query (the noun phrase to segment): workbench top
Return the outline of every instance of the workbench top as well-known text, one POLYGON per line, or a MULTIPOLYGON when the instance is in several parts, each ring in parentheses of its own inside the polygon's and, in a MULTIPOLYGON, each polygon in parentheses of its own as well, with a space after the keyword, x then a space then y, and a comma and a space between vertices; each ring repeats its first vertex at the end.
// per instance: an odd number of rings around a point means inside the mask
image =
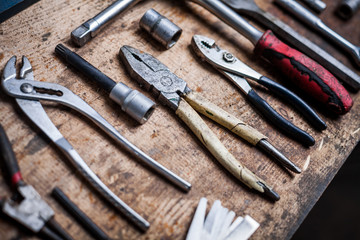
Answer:
MULTIPOLYGON (((10 57, 26 55, 32 64, 36 80, 57 83, 67 87, 83 99, 106 119, 124 136, 157 161, 192 184, 190 193, 184 193, 147 168, 135 159, 88 119, 64 106, 43 102, 44 107, 50 118, 90 167, 111 190, 133 209, 150 222, 151 226, 146 233, 141 233, 119 213, 102 199, 79 175, 63 154, 50 141, 22 112, 11 97, 0 93, 0 122, 7 132, 26 182, 32 185, 56 212, 55 219, 76 239, 92 239, 89 235, 81 228, 49 194, 55 186, 59 187, 113 239, 184 239, 200 197, 207 197, 211 205, 218 198, 224 206, 232 210, 239 216, 250 215, 261 224, 251 239, 289 239, 293 234, 331 181, 360 139, 360 93, 351 93, 355 104, 348 114, 336 118, 327 114, 325 109, 313 102, 309 102, 326 122, 329 128, 322 132, 314 130, 297 111, 271 94, 263 88, 255 87, 256 91, 286 118, 312 135, 316 141, 314 146, 307 148, 287 137, 266 122, 245 100, 243 95, 215 69, 200 61, 191 50, 190 41, 193 34, 201 34, 215 39, 218 45, 228 50, 259 72, 283 84, 288 80, 279 74, 265 61, 252 55, 253 46, 248 40, 198 5, 181 1, 151 0, 141 2, 107 26, 90 42, 81 48, 74 47, 70 40, 70 32, 110 4, 114 0, 82 0, 41 0, 17 15, 0 24, 0 69, 4 67, 10 57), (122 82, 152 98, 130 79, 118 57, 119 48, 123 45, 129 45, 149 53, 156 57, 187 82, 190 88, 202 94, 209 100, 251 125, 269 137, 270 142, 304 170, 298 175, 287 172, 265 154, 218 125, 204 118, 209 126, 235 157, 269 184, 281 195, 279 202, 273 203, 235 179, 212 156, 184 123, 167 107, 159 106, 146 124, 140 125, 122 112, 119 106, 108 98, 106 93, 95 84, 64 63, 53 51, 58 43, 63 43, 117 82, 122 82), (153 8, 170 19, 183 29, 182 35, 173 48, 166 51, 137 26, 140 18, 148 8, 153 8)), ((259 6, 276 16, 313 41, 356 72, 360 74, 345 54, 281 10, 270 1, 256 0, 259 6)), ((360 45, 360 13, 346 23, 334 16, 336 1, 324 0, 329 7, 320 16, 324 22, 355 44, 360 45)), ((10 222, 0 219, 0 239, 30 238, 10 222)), ((11 191, 0 172, 0 195, 9 196, 11 191)))

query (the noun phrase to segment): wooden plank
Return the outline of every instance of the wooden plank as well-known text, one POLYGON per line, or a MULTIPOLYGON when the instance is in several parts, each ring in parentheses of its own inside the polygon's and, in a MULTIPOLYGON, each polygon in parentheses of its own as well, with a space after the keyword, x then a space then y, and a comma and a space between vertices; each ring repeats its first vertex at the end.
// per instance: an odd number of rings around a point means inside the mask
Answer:
MULTIPOLYGON (((69 162, 27 118, 16 105, 13 98, 0 94, 0 122, 6 130, 12 143, 26 182, 32 185, 55 210, 57 221, 76 239, 88 239, 92 238, 48 195, 52 188, 57 185, 113 239, 184 239, 196 206, 201 196, 207 197, 210 203, 217 199, 221 200, 224 206, 235 211, 237 215, 249 214, 261 224, 252 239, 289 239, 305 217, 360 139, 360 101, 358 93, 352 93, 354 107, 347 115, 336 118, 329 116, 325 110, 313 103, 312 104, 328 124, 328 129, 322 132, 315 131, 296 111, 261 88, 255 88, 264 98, 288 119, 313 135, 317 143, 313 147, 305 148, 277 131, 260 117, 246 102, 237 89, 213 68, 197 59, 189 46, 192 35, 199 34, 209 36, 259 72, 272 78, 284 82, 285 78, 277 74, 267 62, 255 58, 252 54, 253 47, 250 42, 196 4, 177 1, 144 1, 112 22, 95 38, 81 49, 71 45, 69 34, 77 26, 109 5, 113 1, 96 1, 42 0, 19 14, 0 24, 0 64, 1 70, 12 55, 27 55, 33 67, 36 80, 58 83, 67 87, 82 98, 112 124, 129 140, 160 163, 193 184, 192 190, 186 195, 146 168, 127 153, 86 118, 66 107, 44 103, 45 110, 54 123, 92 169, 112 191, 152 224, 146 235, 140 233, 109 205, 102 200, 75 171, 69 162), (240 183, 222 168, 184 124, 167 108, 159 106, 148 122, 140 126, 122 112, 119 107, 105 96, 105 92, 70 67, 66 66, 54 53, 54 47, 60 43, 65 44, 117 82, 122 82, 136 89, 141 90, 128 76, 118 57, 119 47, 127 44, 154 55, 179 76, 187 81, 190 88, 202 93, 205 97, 267 135, 272 143, 293 161, 304 169, 301 175, 293 175, 286 172, 264 154, 238 138, 230 132, 206 119, 209 126, 237 159, 274 187, 281 196, 281 200, 274 204, 240 183), (152 7, 172 20, 184 30, 178 43, 167 52, 138 27, 138 21, 145 11, 152 7)), ((257 0, 258 4, 313 40, 348 66, 352 66, 349 59, 334 47, 274 6, 271 1, 257 0)), ((325 22, 354 43, 359 43, 360 28, 356 25, 360 19, 359 13, 350 22, 342 22, 333 15, 336 4, 328 0, 328 9, 320 16, 325 22)), ((19 236, 30 239, 9 222, 0 218, 0 236, 9 239, 19 236)), ((0 194, 10 196, 10 190, 0 174, 0 194)))

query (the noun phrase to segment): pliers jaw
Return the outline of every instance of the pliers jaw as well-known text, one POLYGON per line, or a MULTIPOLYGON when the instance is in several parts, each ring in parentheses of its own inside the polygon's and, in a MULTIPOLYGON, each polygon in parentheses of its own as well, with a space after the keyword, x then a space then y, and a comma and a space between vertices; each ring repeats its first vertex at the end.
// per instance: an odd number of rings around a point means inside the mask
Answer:
MULTIPOLYGON (((17 75, 16 64, 17 59, 16 56, 14 56, 10 58, 10 59, 7 63, 3 71, 2 80, 2 82, 7 81, 13 79, 17 79, 17 75)), ((19 79, 17 80, 23 79, 34 80, 34 77, 32 67, 28 59, 24 55, 22 58, 22 63, 19 74, 19 79)))
POLYGON ((181 79, 174 74, 163 64, 158 60, 149 54, 145 53, 142 53, 138 50, 129 46, 124 46, 120 48, 119 55, 130 75, 134 79, 146 90, 152 93, 159 101, 175 110, 178 108, 179 102, 182 94, 185 94, 190 91, 185 81, 181 79))
MULTIPOLYGON (((249 78, 255 80, 259 80, 262 75, 251 68, 242 62, 238 59, 231 53, 226 50, 222 49, 217 45, 213 39, 204 36, 198 35, 194 35, 192 39, 192 46, 196 54, 204 61, 210 64, 220 71, 232 80, 232 78, 238 78, 234 74, 244 78, 249 78), (228 73, 233 73, 229 75, 228 73)), ((242 88, 247 90, 248 86, 244 81, 242 88)))
POLYGON ((192 46, 194 51, 198 57, 200 57, 201 60, 209 62, 206 60, 211 56, 212 58, 216 58, 221 55, 221 49, 215 44, 215 40, 212 39, 201 35, 195 35, 192 37, 191 44, 192 46))
POLYGON ((24 185, 17 188, 18 193, 20 194, 23 199, 19 202, 11 200, 6 200, 3 205, 2 210, 5 214, 14 219, 31 230, 35 233, 39 232, 45 225, 54 215, 54 212, 51 208, 46 202, 42 200, 40 196, 32 186, 28 185, 24 185))
POLYGON ((28 87, 27 89, 20 90, 18 84, 19 86, 19 80, 25 80, 34 81, 34 77, 32 67, 28 59, 24 56, 22 57, 22 61, 21 66, 19 72, 19 79, 17 76, 17 71, 16 64, 17 60, 16 56, 14 56, 10 58, 10 59, 7 63, 3 71, 1 82, 2 89, 9 95, 14 97, 18 97, 17 96, 16 92, 21 91, 25 91, 28 93, 32 92, 32 88, 30 89, 28 83, 23 86, 21 86, 25 88, 28 87))

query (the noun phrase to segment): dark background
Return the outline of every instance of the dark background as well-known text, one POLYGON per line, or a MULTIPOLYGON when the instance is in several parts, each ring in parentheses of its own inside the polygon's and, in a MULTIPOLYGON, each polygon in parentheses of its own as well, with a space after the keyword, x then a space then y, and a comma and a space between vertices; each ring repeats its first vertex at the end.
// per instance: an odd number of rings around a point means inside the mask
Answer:
POLYGON ((315 239, 319 240, 324 239, 328 240, 337 239, 344 239, 348 240, 355 239, 360 239, 360 163, 360 145, 359 142, 357 146, 353 151, 317 203, 313 208, 292 238, 292 240, 311 239, 315 239))

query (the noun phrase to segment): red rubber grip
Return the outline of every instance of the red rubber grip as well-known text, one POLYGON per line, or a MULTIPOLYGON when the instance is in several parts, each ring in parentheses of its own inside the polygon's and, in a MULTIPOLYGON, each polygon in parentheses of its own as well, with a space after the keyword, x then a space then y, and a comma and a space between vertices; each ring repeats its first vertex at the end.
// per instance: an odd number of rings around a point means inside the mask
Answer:
POLYGON ((353 104, 352 98, 346 90, 330 72, 310 58, 280 41, 270 30, 266 31, 258 42, 255 48, 255 53, 264 57, 277 67, 280 71, 292 80, 296 85, 316 99, 318 101, 325 104, 331 111, 337 114, 345 114, 350 110, 353 104))
POLYGON ((17 186, 18 182, 23 180, 22 177, 21 172, 20 171, 16 172, 13 176, 12 175, 11 182, 13 186, 17 186))

